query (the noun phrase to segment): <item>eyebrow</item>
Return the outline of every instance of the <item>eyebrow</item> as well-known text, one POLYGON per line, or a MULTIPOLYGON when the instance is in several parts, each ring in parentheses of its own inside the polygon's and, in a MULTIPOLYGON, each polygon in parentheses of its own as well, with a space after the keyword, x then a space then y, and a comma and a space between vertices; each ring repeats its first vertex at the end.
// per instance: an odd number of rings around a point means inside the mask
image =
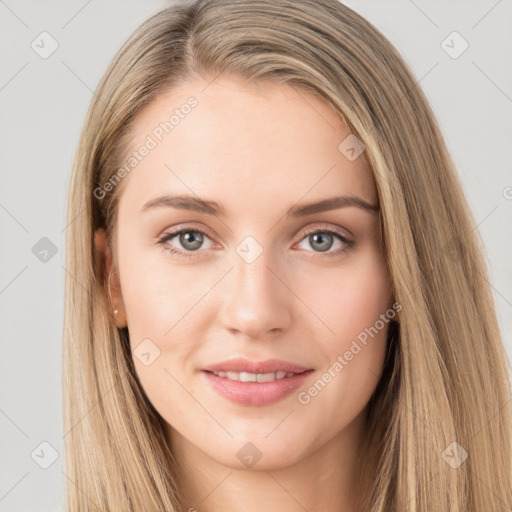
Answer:
MULTIPOLYGON (((141 211, 145 211, 156 208, 164 207, 180 209, 216 216, 225 216, 225 210, 222 205, 215 201, 203 199, 195 196, 187 195, 170 195, 168 194, 157 197, 146 202, 143 206, 141 211)), ((288 211, 286 215, 293 217, 303 217, 335 209, 346 207, 357 207, 362 209, 371 213, 376 213, 380 210, 378 205, 373 205, 359 197, 355 196, 342 195, 314 202, 300 204, 292 207, 288 211)))

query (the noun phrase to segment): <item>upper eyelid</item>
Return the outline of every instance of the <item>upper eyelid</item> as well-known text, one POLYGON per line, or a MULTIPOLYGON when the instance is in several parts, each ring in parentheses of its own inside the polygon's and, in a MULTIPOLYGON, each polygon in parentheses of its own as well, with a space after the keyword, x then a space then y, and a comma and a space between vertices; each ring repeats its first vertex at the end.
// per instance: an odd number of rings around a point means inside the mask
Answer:
POLYGON ((306 228, 303 232, 303 237, 311 233, 316 231, 321 232, 326 231, 337 235, 342 236, 347 239, 352 239, 354 235, 344 228, 338 227, 338 229, 324 225, 322 226, 318 226, 310 228, 306 228))
POLYGON ((204 228, 200 228, 192 225, 186 225, 182 226, 179 226, 168 231, 166 229, 160 236, 156 237, 160 240, 173 238, 178 235, 182 232, 191 231, 195 231, 200 232, 207 236, 210 240, 214 241, 214 237, 210 234, 208 230, 204 228))

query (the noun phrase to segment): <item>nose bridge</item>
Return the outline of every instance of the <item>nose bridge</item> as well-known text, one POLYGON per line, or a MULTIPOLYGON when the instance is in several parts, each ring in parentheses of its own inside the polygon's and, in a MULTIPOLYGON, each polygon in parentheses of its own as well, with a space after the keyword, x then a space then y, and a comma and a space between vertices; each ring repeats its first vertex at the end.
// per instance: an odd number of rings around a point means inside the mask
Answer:
POLYGON ((267 331, 285 328, 290 318, 290 298, 286 288, 274 274, 279 265, 277 259, 272 258, 273 251, 259 243, 253 236, 247 236, 235 248, 233 256, 233 270, 230 274, 228 289, 228 295, 223 305, 222 321, 226 329, 237 330, 251 337, 263 336, 267 331))
POLYGON ((265 295, 269 295, 269 287, 273 288, 277 285, 273 281, 273 276, 269 269, 276 265, 272 260, 272 252, 270 248, 265 248, 252 237, 247 237, 236 248, 237 258, 234 259, 236 287, 238 293, 242 292, 243 294, 256 299, 264 299, 265 295), (264 296, 260 297, 261 293, 264 296))

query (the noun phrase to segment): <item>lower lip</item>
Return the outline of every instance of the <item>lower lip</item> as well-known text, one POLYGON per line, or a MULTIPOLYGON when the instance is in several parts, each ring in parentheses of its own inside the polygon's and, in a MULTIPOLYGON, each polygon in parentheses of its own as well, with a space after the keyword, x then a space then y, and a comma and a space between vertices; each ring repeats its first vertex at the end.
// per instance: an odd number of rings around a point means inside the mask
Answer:
POLYGON ((202 371, 212 388, 222 396, 237 404, 251 406, 262 406, 274 403, 282 399, 301 386, 313 370, 308 370, 306 372, 289 377, 268 382, 244 382, 231 380, 227 378, 217 376, 209 371, 202 371))

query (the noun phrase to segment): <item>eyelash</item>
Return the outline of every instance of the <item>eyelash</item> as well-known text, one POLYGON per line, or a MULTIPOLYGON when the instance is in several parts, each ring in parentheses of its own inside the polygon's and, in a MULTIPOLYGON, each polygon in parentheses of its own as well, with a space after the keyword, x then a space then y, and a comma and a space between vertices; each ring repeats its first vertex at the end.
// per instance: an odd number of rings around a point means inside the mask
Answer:
MULTIPOLYGON (((192 232, 199 233, 211 239, 212 238, 209 234, 202 230, 194 227, 180 227, 179 229, 165 234, 160 238, 158 239, 157 243, 163 245, 164 249, 176 255, 191 258, 198 257, 201 250, 193 251, 183 251, 175 248, 175 247, 165 245, 167 241, 184 232, 192 232)), ((345 248, 332 252, 324 252, 326 253, 316 252, 319 256, 323 254, 327 257, 337 256, 351 249, 355 243, 347 238, 339 232, 331 228, 317 228, 319 227, 306 230, 299 242, 305 239, 308 235, 320 233, 333 235, 343 242, 346 246, 345 248)))

